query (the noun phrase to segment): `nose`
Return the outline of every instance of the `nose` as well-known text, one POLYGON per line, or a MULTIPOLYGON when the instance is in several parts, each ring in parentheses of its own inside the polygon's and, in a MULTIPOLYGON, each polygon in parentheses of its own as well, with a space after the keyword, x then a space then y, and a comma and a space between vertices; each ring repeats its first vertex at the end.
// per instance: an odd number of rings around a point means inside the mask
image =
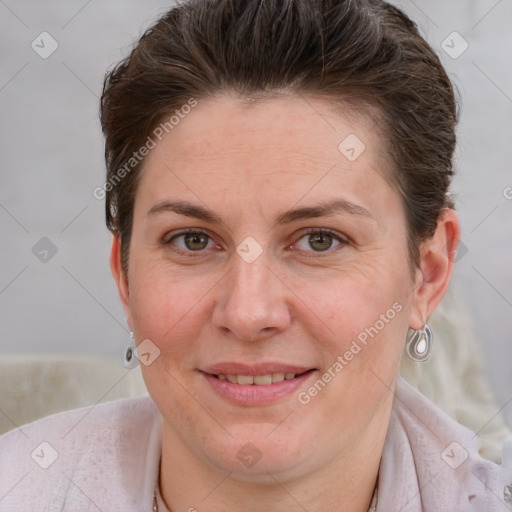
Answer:
POLYGON ((214 327, 221 330, 239 340, 248 341, 255 341, 266 338, 283 331, 289 326, 291 321, 290 306, 290 292, 263 254, 255 261, 249 264, 235 253, 232 269, 225 277, 217 290, 218 295, 213 316, 214 327))

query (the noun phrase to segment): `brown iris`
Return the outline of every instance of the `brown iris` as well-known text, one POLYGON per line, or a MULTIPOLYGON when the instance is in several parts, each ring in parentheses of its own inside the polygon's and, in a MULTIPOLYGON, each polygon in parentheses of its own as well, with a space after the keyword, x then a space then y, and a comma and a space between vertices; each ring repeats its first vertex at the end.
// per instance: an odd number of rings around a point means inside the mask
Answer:
POLYGON ((324 233, 316 233, 310 235, 309 240, 309 246, 316 251, 324 251, 330 249, 332 245, 333 239, 331 235, 324 233))
POLYGON ((184 235, 184 242, 186 246, 189 250, 195 251, 204 249, 208 246, 209 237, 203 233, 189 233, 184 235))

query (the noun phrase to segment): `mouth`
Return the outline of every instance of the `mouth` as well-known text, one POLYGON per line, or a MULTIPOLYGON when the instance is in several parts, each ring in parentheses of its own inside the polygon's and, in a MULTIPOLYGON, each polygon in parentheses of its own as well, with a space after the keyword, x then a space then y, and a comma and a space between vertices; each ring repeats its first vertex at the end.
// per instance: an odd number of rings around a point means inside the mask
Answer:
POLYGON ((300 387, 304 386, 308 380, 313 378, 318 371, 314 368, 294 367, 284 367, 278 368, 274 365, 261 368, 253 367, 241 367, 237 365, 223 365, 222 368, 216 369, 210 368, 206 371, 201 371, 210 391, 234 404, 246 406, 265 405, 271 405, 288 396, 296 394, 300 387))

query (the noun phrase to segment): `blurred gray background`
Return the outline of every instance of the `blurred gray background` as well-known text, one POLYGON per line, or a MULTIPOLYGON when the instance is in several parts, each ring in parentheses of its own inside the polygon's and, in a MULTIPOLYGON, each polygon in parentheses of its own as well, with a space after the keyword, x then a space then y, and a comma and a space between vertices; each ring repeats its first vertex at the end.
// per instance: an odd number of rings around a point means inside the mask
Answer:
MULTIPOLYGON (((104 225, 104 203, 93 196, 93 190, 104 182, 103 142, 98 119, 98 103, 105 70, 121 58, 149 24, 173 4, 169 1, 87 0, 0 0, 0 137, 2 151, 0 165, 0 277, 1 353, 80 353, 120 356, 128 340, 128 331, 108 265, 110 236, 104 225)), ((512 362, 512 0, 404 0, 397 3, 420 25, 423 34, 437 51, 460 92, 462 104, 456 165, 458 174, 453 187, 463 227, 462 246, 452 284, 460 290, 473 317, 482 343, 491 381, 510 425, 512 421, 512 362)))

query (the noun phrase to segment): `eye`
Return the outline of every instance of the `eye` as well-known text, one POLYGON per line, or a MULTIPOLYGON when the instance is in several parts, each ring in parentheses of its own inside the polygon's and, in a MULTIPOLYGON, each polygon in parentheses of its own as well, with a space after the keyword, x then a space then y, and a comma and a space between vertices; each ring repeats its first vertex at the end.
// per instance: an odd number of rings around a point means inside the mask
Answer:
POLYGON ((180 250, 184 252, 198 252, 215 247, 217 246, 206 233, 199 231, 188 231, 173 235, 172 237, 165 241, 165 244, 170 244, 175 246, 180 250))
POLYGON ((346 245, 348 241, 331 231, 324 229, 314 229, 316 230, 311 230, 305 234, 293 245, 299 249, 299 250, 311 252, 311 250, 315 252, 328 252, 337 247, 342 245, 346 245))

